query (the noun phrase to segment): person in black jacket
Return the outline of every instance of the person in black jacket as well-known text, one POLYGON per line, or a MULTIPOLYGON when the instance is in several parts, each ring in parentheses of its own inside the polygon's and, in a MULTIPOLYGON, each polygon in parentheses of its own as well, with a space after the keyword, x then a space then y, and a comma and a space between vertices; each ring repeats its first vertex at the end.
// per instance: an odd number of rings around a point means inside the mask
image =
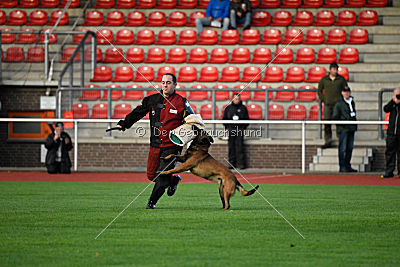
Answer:
POLYGON ((386 158, 386 166, 384 175, 380 176, 383 178, 390 178, 394 176, 394 173, 396 161, 396 155, 397 157, 397 169, 399 177, 400 175, 400 87, 394 90, 392 99, 384 107, 384 112, 390 113, 389 119, 389 123, 387 131, 386 146, 386 150, 385 154, 386 158))
MULTIPOLYGON (((342 125, 337 125, 337 132, 339 136, 339 145, 338 150, 339 158, 340 172, 357 172, 357 170, 353 169, 350 162, 351 160, 354 143, 354 135, 358 125, 348 124, 342 125)), ((346 86, 341 90, 342 98, 335 104, 332 116, 334 120, 355 121, 356 119, 356 112, 354 99, 350 95, 350 88, 346 86)))
MULTIPOLYGON (((228 131, 229 136, 228 143, 228 147, 229 151, 228 153, 229 161, 232 166, 229 166, 231 168, 233 166, 242 169, 246 168, 246 163, 243 138, 244 136, 244 130, 247 128, 248 124, 224 124, 225 127, 228 131)), ((240 94, 236 93, 233 97, 231 104, 226 107, 223 116, 223 120, 248 120, 249 118, 248 111, 245 105, 243 105, 240 98, 240 94)))
POLYGON ((46 165, 48 173, 54 174, 55 173, 71 173, 70 169, 72 164, 69 156, 68 152, 73 148, 70 136, 64 131, 64 126, 62 122, 57 122, 56 124, 55 131, 48 136, 46 140, 45 146, 47 150, 46 159, 46 165))
POLYGON ((243 30, 250 29, 251 19, 251 14, 252 10, 251 3, 249 0, 232 0, 230 4, 230 25, 232 29, 236 29, 237 28, 237 24, 243 24, 243 30))

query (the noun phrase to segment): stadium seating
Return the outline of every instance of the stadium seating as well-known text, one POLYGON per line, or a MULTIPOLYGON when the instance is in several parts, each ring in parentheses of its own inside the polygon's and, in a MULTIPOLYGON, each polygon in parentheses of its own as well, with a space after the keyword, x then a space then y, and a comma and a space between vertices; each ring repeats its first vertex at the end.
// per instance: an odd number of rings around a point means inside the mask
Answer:
POLYGON ((313 21, 313 15, 310 11, 302 10, 297 12, 294 18, 294 23, 293 21, 292 26, 308 26, 312 25, 313 21))
POLYGON ((293 60, 293 52, 291 48, 285 47, 281 47, 276 50, 274 54, 274 58, 272 62, 274 63, 285 64, 291 63, 293 60))
POLYGON ((343 6, 346 7, 356 8, 365 6, 366 2, 366 0, 346 0, 346 4, 343 6))
POLYGON ((111 67, 102 65, 103 66, 97 66, 94 71, 93 78, 89 80, 91 81, 94 82, 102 82, 111 81, 112 77, 112 72, 111 67))
POLYGON ((289 120, 305 120, 306 118, 306 109, 303 105, 297 104, 292 104, 294 105, 290 105, 287 110, 287 114, 286 119, 289 120))
POLYGON ((253 66, 249 66, 244 68, 241 81, 244 82, 257 82, 261 80, 261 69, 258 67, 253 66))
POLYGON ((335 25, 340 26, 350 26, 356 24, 356 14, 354 11, 348 10, 343 10, 339 12, 337 18, 335 25))
POLYGON ((276 8, 280 6, 280 0, 261 0, 261 6, 259 7, 264 8, 276 8))
MULTIPOLYGON (((144 95, 143 92, 144 91, 136 90, 126 90, 124 95, 123 100, 138 100, 142 99, 144 95)), ((132 85, 128 85, 127 88, 142 88, 142 86, 137 84, 130 84, 132 85)))
POLYGON ((253 26, 265 26, 269 25, 271 19, 269 13, 265 11, 257 11, 253 13, 252 17, 251 22, 253 26))
MULTIPOLYGON (((87 62, 93 61, 92 60, 91 55, 92 57, 91 48, 92 47, 89 47, 85 49, 85 56, 84 60, 87 62)), ((98 46, 96 49, 96 60, 97 62, 101 62, 102 60, 102 52, 100 48, 98 46)))
POLYGON ((334 24, 335 18, 334 14, 332 11, 328 10, 322 10, 318 12, 317 13, 315 16, 315 21, 314 25, 319 26, 330 26, 334 24))
POLYGON ((214 30, 209 29, 205 29, 200 33, 199 40, 197 43, 203 45, 213 45, 217 43, 218 41, 218 33, 214 30))
POLYGON ((302 67, 294 66, 295 67, 290 67, 286 72, 286 78, 285 76, 284 82, 302 82, 305 78, 305 72, 303 68, 302 67))
POLYGON ((115 1, 113 0, 96 0, 96 6, 95 4, 94 8, 99 9, 108 9, 113 7, 115 3, 115 1))
MULTIPOLYGON (((57 41, 57 34, 53 33, 49 35, 49 39, 48 40, 50 44, 58 42, 57 41)), ((45 41, 45 35, 46 34, 43 33, 39 34, 38 42, 40 43, 44 43, 45 41)), ((50 28, 43 28, 42 31, 44 32, 49 31, 52 29, 50 28)))
POLYGON ((266 119, 271 120, 283 120, 284 118, 284 109, 282 105, 276 104, 271 104, 273 105, 269 105, 268 116, 266 119))
POLYGON ((24 28, 20 30, 22 31, 26 31, 28 33, 22 33, 18 34, 17 38, 16 43, 22 43, 29 44, 34 43, 36 42, 37 36, 35 33, 30 33, 35 30, 31 28, 24 28))
POLYGON ((128 114, 132 111, 132 106, 130 104, 124 103, 120 103, 122 104, 117 104, 114 108, 113 114, 112 118, 117 119, 123 119, 128 114))
MULTIPOLYGON (((265 101, 265 91, 254 91, 254 94, 252 100, 259 101, 265 101)), ((259 89, 271 89, 272 87, 268 85, 262 84, 261 84, 256 87, 259 89)), ((272 99, 273 95, 273 92, 271 91, 268 92, 269 99, 272 99)))
POLYGON ((188 63, 204 63, 207 61, 208 57, 207 50, 204 48, 197 47, 199 48, 194 48, 190 50, 189 55, 188 63))
POLYGON ((251 63, 258 63, 265 64, 271 61, 271 51, 269 48, 261 47, 257 47, 253 52, 253 57, 251 61, 251 63))
POLYGON ((199 4, 197 6, 198 9, 206 9, 208 5, 210 0, 199 0, 199 4))
POLYGON ((321 48, 318 52, 316 63, 327 63, 325 64, 336 62, 336 50, 332 48, 328 47, 324 47, 326 48, 321 48))
POLYGON ((158 4, 157 4, 156 8, 163 9, 172 9, 176 7, 176 5, 177 1, 175 0, 158 0, 158 4))
MULTIPOLYGON (((42 10, 35 10, 31 12, 29 16, 29 21, 28 25, 34 25, 38 26, 39 25, 45 25, 48 21, 48 17, 47 12, 46 12, 42 10)), ((0 16, 0 24, 5 24, 3 23, 1 23, 1 14, 0 16)), ((3 21, 5 22, 5 20, 3 21)))
POLYGON ((166 63, 182 63, 186 62, 186 51, 184 48, 178 47, 174 47, 170 49, 168 53, 168 57, 166 61, 166 63))
POLYGON ((343 0, 325 0, 325 4, 322 6, 325 8, 339 8, 344 6, 344 2, 346 1, 343 0))
POLYGON ((387 4, 388 3, 387 0, 368 0, 368 2, 366 6, 369 7, 385 7, 387 4))
POLYGON ((176 40, 176 35, 175 31, 169 29, 165 29, 161 31, 160 31, 158 35, 158 38, 156 44, 163 45, 170 45, 175 44, 176 40))
POLYGON ((114 42, 113 36, 113 32, 109 29, 107 29, 103 28, 96 32, 97 40, 97 44, 102 45, 108 45, 114 42))
POLYGON ((205 82, 213 82, 218 80, 218 69, 214 66, 204 66, 200 71, 200 76, 198 80, 198 81, 205 82))
POLYGON ((346 48, 342 48, 339 53, 339 58, 338 63, 346 64, 350 64, 357 63, 359 58, 358 54, 358 50, 355 48, 348 47, 346 48))
POLYGON ((270 67, 266 68, 263 80, 261 81, 266 82, 281 82, 283 79, 283 71, 281 67, 275 66, 270 67))
POLYGON ((180 90, 178 89, 182 89, 186 88, 186 87, 179 84, 177 84, 176 89, 177 89, 176 93, 180 95, 185 98, 186 98, 186 91, 180 90))
POLYGON ((233 63, 248 63, 250 60, 250 52, 248 48, 244 47, 238 47, 240 48, 235 48, 232 52, 231 60, 228 62, 233 63))
POLYGON ((117 82, 128 82, 133 80, 133 71, 131 67, 129 66, 120 66, 115 69, 115 73, 114 77, 112 81, 117 82))
POLYGON ((92 10, 92 11, 87 12, 85 18, 84 26, 99 26, 103 24, 104 22, 104 16, 102 12, 96 10, 92 10))
MULTIPOLYGON (((111 99, 114 100, 118 100, 122 98, 122 91, 120 90, 111 90, 111 99)), ((108 92, 107 90, 103 90, 103 95, 101 99, 102 100, 107 100, 108 98, 108 92)), ((120 88, 121 86, 117 84, 109 84, 105 87, 110 88, 120 88)))
POLYGON ((141 82, 149 81, 153 81, 154 79, 154 71, 153 67, 149 66, 142 66, 144 65, 137 67, 136 75, 134 81, 141 82))
POLYGON ((368 42, 368 32, 366 29, 359 28, 351 30, 347 43, 350 44, 364 44, 368 42))
POLYGON ((195 8, 197 4, 197 0, 180 0, 179 2, 179 6, 178 4, 177 9, 191 9, 195 8))
MULTIPOLYGON (((50 16, 49 23, 47 24, 51 25, 55 25, 62 13, 62 10, 56 10, 58 11, 53 11, 50 16)), ((69 21, 69 19, 68 12, 65 12, 62 16, 58 24, 59 26, 63 25, 67 25, 69 21)))
MULTIPOLYGON (((274 100, 277 101, 291 101, 294 99, 294 95, 295 95, 294 91, 286 91, 288 92, 282 91, 277 91, 275 94, 274 100)), ((277 88, 279 89, 294 89, 294 87, 289 85, 282 85, 277 88)))
POLYGON ((325 39, 325 35, 323 30, 318 28, 315 28, 307 30, 304 42, 302 43, 307 44, 321 44, 323 43, 325 39))
MULTIPOLYGON (((189 23, 188 21, 187 26, 195 26, 195 20, 198 18, 206 17, 206 13, 203 11, 196 11, 192 13, 191 13, 189 17, 189 23)), ((188 0, 191 1, 193 0, 188 0)))
POLYGON ((13 10, 9 13, 8 18, 7 25, 25 25, 27 22, 27 15, 25 11, 21 10, 13 10))
MULTIPOLYGON (((297 96, 295 99, 295 101, 315 101, 316 99, 316 92, 314 91, 306 92, 308 91, 299 91, 298 93, 297 91, 297 96)), ((300 89, 316 89, 314 86, 310 85, 304 85, 300 87, 298 88, 300 89)))
MULTIPOLYGON (((309 111, 309 115, 307 119, 310 120, 319 120, 319 107, 318 105, 315 105, 311 106, 311 107, 309 111)), ((323 113, 324 107, 322 104, 322 113, 321 115, 323 121, 324 118, 323 113)))
MULTIPOLYGON (((230 99, 229 91, 219 91, 217 90, 215 94, 216 99, 217 101, 226 100, 230 99)), ((228 86, 219 84, 217 84, 212 87, 213 88, 221 89, 224 88, 228 88, 228 86)), ((212 98, 212 94, 211 92, 210 99, 211 100, 212 98)))
POLYGON ((5 8, 13 8, 17 6, 18 4, 18 0, 6 0, 8 1, 4 1, 0 2, 0 7, 5 8))
POLYGON ((304 4, 300 7, 305 8, 318 8, 322 6, 323 2, 323 0, 303 0, 304 2, 304 4))
POLYGON ((220 42, 219 40, 218 44, 229 45, 237 44, 239 41, 239 34, 237 30, 229 29, 231 30, 226 30, 221 33, 220 42))
POLYGON ((196 43, 197 41, 197 36, 196 31, 192 30, 182 30, 179 35, 179 39, 177 43, 177 44, 186 45, 192 45, 196 43))
POLYGON ((128 29, 122 29, 118 31, 117 30, 116 37, 114 43, 114 44, 121 45, 128 45, 133 43, 134 41, 134 32, 128 29))
POLYGON ((305 64, 310 64, 314 62, 315 60, 315 50, 309 47, 304 47, 297 50, 296 55, 296 59, 292 62, 296 63, 305 64))
POLYGON ((126 57, 126 61, 124 58, 123 62, 138 63, 140 63, 144 61, 144 52, 143 48, 137 47, 132 47, 127 49, 125 59, 126 57))
POLYGON ((136 40, 135 44, 145 45, 149 45, 154 43, 155 41, 155 36, 154 31, 147 29, 143 29, 145 30, 140 30, 137 34, 136 40))
POLYGON ((156 0, 138 0, 138 6, 137 4, 136 8, 143 9, 151 9, 155 7, 156 5, 156 0))
POLYGON ((301 7, 299 6, 303 3, 302 2, 301 0, 283 0, 282 5, 279 7, 284 8, 296 8, 301 7))
POLYGON ((243 101, 247 101, 251 99, 251 91, 245 91, 242 89, 247 89, 249 88, 247 85, 247 87, 243 84, 239 85, 238 85, 233 88, 237 88, 242 90, 237 91, 233 91, 232 94, 233 95, 239 93, 240 95, 241 100, 243 101))
POLYGON ((151 47, 147 52, 147 57, 145 61, 147 63, 161 63, 165 61, 165 51, 163 48, 155 47, 151 47))
POLYGON ((360 12, 358 16, 358 21, 357 25, 364 26, 372 26, 377 24, 378 20, 378 16, 376 11, 372 10, 364 10, 360 12))
POLYGON ((156 81, 161 81, 163 75, 167 73, 172 73, 170 74, 176 75, 176 73, 174 67, 170 66, 163 66, 159 68, 157 72, 157 76, 155 80, 156 81))
POLYGON ((229 53, 227 49, 225 48, 214 48, 211 52, 209 61, 207 62, 212 63, 225 63, 228 61, 229 57, 229 53))
POLYGON ((83 103, 76 103, 71 106, 71 110, 73 113, 73 117, 76 119, 85 119, 89 117, 89 112, 88 105, 83 103))
MULTIPOLYGON (((76 44, 80 43, 85 35, 87 31, 88 31, 90 30, 85 28, 82 28, 75 30, 78 31, 82 32, 82 34, 74 34, 73 39, 73 43, 76 44)), ((85 43, 89 43, 91 42, 91 38, 87 38, 85 41, 85 43)))
MULTIPOLYGON (((189 94, 188 98, 189 100, 198 101, 204 100, 208 99, 208 92, 206 91, 200 90, 200 89, 205 88, 207 87, 205 86, 200 84, 196 84, 196 85, 191 86, 191 88, 199 89, 195 91, 190 91, 189 94)), ((203 118, 204 120, 204 117, 203 118)))
MULTIPOLYGON (((99 104, 95 104, 92 108, 92 113, 90 117, 92 119, 106 119, 108 116, 108 105, 105 103, 97 103, 99 104)), ((75 113, 74 116, 75 118, 75 113)))
POLYGON ((0 25, 1 25, 5 24, 7 19, 7 16, 5 12, 6 11, 0 10, 0 25))
POLYGON ((347 68, 342 66, 339 66, 338 73, 338 74, 342 76, 348 81, 349 79, 349 73, 347 68))
MULTIPOLYGON (((62 59, 61 57, 60 62, 68 62, 69 60, 72 56, 76 49, 76 47, 68 47, 64 49, 62 53, 62 59)), ((79 61, 80 59, 80 51, 78 51, 74 59, 74 61, 79 61)))
POLYGON ((246 107, 248 111, 249 119, 254 120, 259 120, 263 119, 262 109, 260 105, 256 104, 247 104, 246 107))
POLYGON ((260 41, 260 44, 277 44, 281 42, 281 31, 278 29, 266 29, 263 34, 262 41, 260 41))
POLYGON ((15 34, 11 33, 4 33, 8 31, 13 31, 13 29, 11 28, 1 28, 0 31, 2 32, 1 36, 1 40, 2 44, 6 44, 13 43, 15 40, 15 34))
POLYGON ((325 44, 342 44, 346 42, 346 31, 340 28, 330 29, 327 35, 327 39, 325 42, 325 44))
POLYGON ((240 78, 240 72, 238 67, 234 66, 226 66, 228 67, 224 67, 221 72, 221 76, 219 80, 219 81, 224 82, 235 82, 239 80, 240 78))
POLYGON ((292 17, 290 12, 288 11, 278 11, 274 13, 271 26, 279 26, 286 27, 290 25, 292 21, 292 17))
POLYGON ((156 11, 152 12, 147 16, 147 23, 144 25, 149 26, 161 26, 165 25, 166 21, 166 16, 164 12, 156 11))
POLYGON ((181 11, 175 11, 171 13, 170 13, 168 17, 168 22, 166 26, 175 27, 182 27, 186 25, 187 20, 186 13, 185 13, 181 11))
POLYGON ((260 34, 258 30, 254 29, 247 29, 242 32, 241 41, 240 40, 239 44, 244 44, 249 45, 258 44, 260 41, 260 34))
POLYGON ((286 31, 284 35, 284 40, 280 43, 285 44, 298 44, 302 43, 303 39, 303 34, 301 30, 296 28, 291 28, 286 31))
POLYGON ((143 26, 145 23, 145 16, 143 12, 139 11, 131 11, 127 16, 127 20, 125 24, 125 26, 143 26))
POLYGON ((192 82, 196 80, 197 78, 197 71, 194 67, 190 66, 184 66, 180 68, 178 76, 178 81, 181 82, 192 82))
MULTIPOLYGON (((80 0, 72 0, 70 3, 69 8, 76 8, 80 7, 80 0)), ((61 0, 61 4, 59 6, 60 8, 64 8, 69 1, 70 0, 61 0)))
POLYGON ((117 4, 113 7, 115 8, 120 9, 130 9, 134 7, 135 5, 135 0, 117 0, 117 4))
MULTIPOLYGON (((201 106, 200 110, 200 114, 202 118, 203 119, 207 120, 211 120, 212 118, 212 111, 213 109, 212 104, 205 104, 201 106)), ((219 118, 218 117, 218 106, 215 106, 215 119, 219 118)))
POLYGON ((252 8, 257 9, 259 6, 260 5, 259 0, 250 0, 250 1, 252 8))
POLYGON ((39 4, 39 0, 20 0, 19 3, 18 7, 23 8, 34 8, 38 6, 39 4))
POLYGON ((107 13, 106 17, 106 21, 104 24, 104 25, 109 26, 120 26, 124 24, 124 14, 120 11, 112 11, 108 13, 107 13))
MULTIPOLYGON (((100 90, 82 90, 82 94, 80 98, 80 100, 88 101, 89 100, 96 100, 100 98, 101 97, 101 93, 100 90)), ((98 88, 99 86, 95 84, 89 84, 84 86, 87 88, 98 88)))
POLYGON ((44 62, 45 57, 44 48, 42 47, 30 47, 27 52, 27 56, 26 61, 29 62, 44 62))
POLYGON ((121 48, 111 47, 110 47, 106 50, 105 55, 103 61, 103 62, 108 63, 118 63, 122 61, 123 59, 123 51, 121 48))
POLYGON ((318 82, 320 81, 322 77, 326 76, 326 69, 322 67, 318 66, 312 66, 308 71, 308 75, 306 80, 304 81, 309 82, 318 82))

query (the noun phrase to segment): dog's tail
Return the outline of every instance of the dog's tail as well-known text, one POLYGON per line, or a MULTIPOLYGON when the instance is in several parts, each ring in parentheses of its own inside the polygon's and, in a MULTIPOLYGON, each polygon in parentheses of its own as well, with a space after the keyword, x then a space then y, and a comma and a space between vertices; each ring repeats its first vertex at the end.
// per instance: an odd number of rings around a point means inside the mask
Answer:
POLYGON ((252 189, 248 191, 244 189, 240 182, 238 180, 236 183, 236 189, 240 192, 242 196, 249 196, 255 193, 256 191, 259 187, 259 185, 256 186, 252 189))

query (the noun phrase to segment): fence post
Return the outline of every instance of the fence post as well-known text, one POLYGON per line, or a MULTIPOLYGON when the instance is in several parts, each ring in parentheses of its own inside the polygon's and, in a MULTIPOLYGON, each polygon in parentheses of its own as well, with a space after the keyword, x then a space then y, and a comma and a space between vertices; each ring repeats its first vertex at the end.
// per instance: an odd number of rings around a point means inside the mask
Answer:
MULTIPOLYGON (((216 109, 216 89, 214 88, 212 88, 212 119, 214 120, 216 119, 215 115, 216 109)), ((214 123, 212 127, 213 134, 217 133, 216 132, 216 124, 214 123)))
MULTIPOLYGON (((322 118, 322 102, 323 101, 319 100, 318 105, 318 118, 321 122, 322 118)), ((322 124, 320 124, 319 123, 318 128, 319 139, 322 139, 322 124)))
MULTIPOLYGON (((111 118, 112 110, 112 96, 111 89, 113 88, 106 88, 108 89, 107 92, 108 99, 107 104, 108 102, 108 108, 107 106, 108 110, 107 119, 110 119, 111 118)), ((113 136, 112 135, 112 131, 109 131, 108 134, 109 137, 113 136)), ((108 128, 111 128, 112 126, 112 124, 110 123, 108 123, 108 128)))
POLYGON ((76 119, 74 122, 74 171, 77 171, 78 169, 78 122, 76 119))
MULTIPOLYGON (((383 103, 383 89, 381 89, 378 94, 378 117, 379 121, 382 121, 383 119, 383 114, 382 109, 383 103)), ((382 130, 383 128, 381 124, 378 127, 378 139, 381 140, 383 139, 383 132, 382 130)))
MULTIPOLYGON (((269 90, 267 87, 265 90, 265 119, 268 120, 269 120, 269 90)), ((265 131, 264 136, 265 138, 269 138, 269 124, 265 124, 264 131, 265 131)))
POLYGON ((84 87, 85 80, 85 76, 84 73, 85 75, 84 59, 84 43, 83 41, 81 48, 81 54, 80 52, 81 56, 81 87, 84 87))
POLYGON ((47 29, 44 33, 45 39, 45 48, 44 46, 45 52, 44 65, 45 79, 47 80, 49 77, 49 33, 47 29))
POLYGON ((304 174, 306 171, 306 158, 306 127, 305 129, 306 124, 305 121, 302 121, 301 125, 302 127, 302 139, 301 150, 302 156, 301 154, 302 162, 302 173, 304 174))

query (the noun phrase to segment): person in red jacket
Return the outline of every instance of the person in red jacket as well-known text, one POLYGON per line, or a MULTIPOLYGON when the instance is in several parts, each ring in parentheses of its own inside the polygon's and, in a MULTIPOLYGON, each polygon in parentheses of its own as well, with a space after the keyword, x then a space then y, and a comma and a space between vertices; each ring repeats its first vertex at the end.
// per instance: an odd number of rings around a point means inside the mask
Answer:
POLYGON ((167 195, 171 196, 175 193, 177 186, 181 179, 178 175, 156 175, 161 171, 173 169, 175 165, 175 159, 164 160, 164 157, 171 154, 180 154, 182 147, 174 144, 169 138, 169 132, 182 125, 186 116, 194 113, 188 101, 183 97, 177 94, 175 90, 177 84, 176 77, 172 74, 168 73, 162 76, 162 89, 159 93, 148 96, 143 99, 141 105, 139 105, 130 113, 126 115, 125 119, 118 122, 118 126, 123 130, 128 129, 148 113, 150 113, 150 129, 151 133, 150 142, 150 148, 148 156, 147 169, 147 178, 155 183, 153 190, 147 205, 147 209, 154 209, 157 202, 164 193, 166 188, 168 188, 167 195))

